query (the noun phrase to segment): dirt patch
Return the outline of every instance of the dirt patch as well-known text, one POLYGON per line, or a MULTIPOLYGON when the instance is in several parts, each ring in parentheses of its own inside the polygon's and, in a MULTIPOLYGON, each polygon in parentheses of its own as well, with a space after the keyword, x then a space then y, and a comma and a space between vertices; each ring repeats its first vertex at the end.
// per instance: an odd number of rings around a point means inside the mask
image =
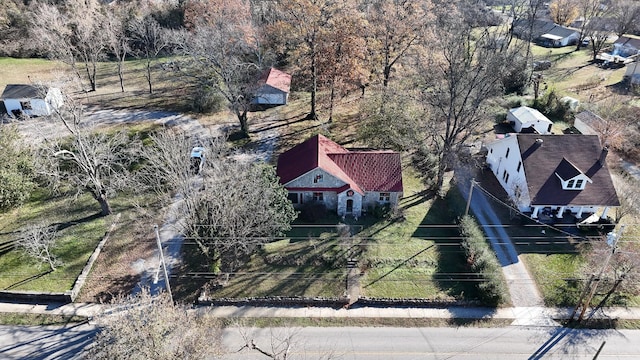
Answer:
POLYGON ((130 213, 118 226, 116 231, 107 242, 96 262, 77 300, 79 302, 90 302, 105 303, 110 301, 115 296, 122 294, 129 294, 138 283, 140 279, 140 275, 135 265, 138 260, 153 257, 156 247, 151 219, 141 219, 130 213))

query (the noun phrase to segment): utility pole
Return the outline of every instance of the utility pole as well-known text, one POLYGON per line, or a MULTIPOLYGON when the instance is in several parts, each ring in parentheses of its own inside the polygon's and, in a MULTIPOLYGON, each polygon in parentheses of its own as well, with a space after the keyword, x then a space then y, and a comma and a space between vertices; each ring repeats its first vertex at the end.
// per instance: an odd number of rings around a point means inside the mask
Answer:
POLYGON ((169 295, 171 302, 172 303, 173 303, 173 299, 169 281, 169 278, 167 270, 161 242, 159 232, 158 226, 157 223, 154 227, 157 243, 159 253, 160 261, 160 265, 163 269, 164 277, 166 285, 166 289, 169 295))
POLYGON ((590 303, 595 293, 602 276, 608 265, 612 257, 616 250, 617 241, 621 236, 624 230, 625 225, 622 225, 619 232, 617 234, 613 231, 607 234, 607 242, 611 249, 604 263, 602 268, 599 273, 590 292, 588 297, 583 306, 580 314, 578 318, 578 322, 582 320, 587 309, 590 305, 590 303))
POLYGON ((469 195, 467 200, 465 212, 465 216, 468 215, 471 203, 473 188, 474 190, 475 181, 474 177, 473 179, 472 177, 469 191, 469 195))
POLYGON ((595 274, 591 274, 587 283, 580 296, 577 304, 572 313, 569 320, 573 321, 574 319, 575 314, 577 313, 578 309, 581 309, 583 305, 583 300, 590 288, 592 282, 595 277, 595 274))

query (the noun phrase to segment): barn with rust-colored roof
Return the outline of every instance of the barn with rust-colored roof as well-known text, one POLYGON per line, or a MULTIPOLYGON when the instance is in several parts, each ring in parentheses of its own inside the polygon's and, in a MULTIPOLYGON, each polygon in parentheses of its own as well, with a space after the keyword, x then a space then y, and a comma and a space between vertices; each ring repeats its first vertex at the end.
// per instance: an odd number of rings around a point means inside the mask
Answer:
POLYGON ((403 191, 400 153, 381 150, 368 151, 358 150, 350 151, 322 135, 317 135, 281 154, 278 160, 277 173, 281 182, 289 192, 289 198, 297 208, 305 203, 316 201, 324 203, 328 209, 334 210, 341 216, 349 214, 358 217, 363 213, 379 204, 389 204, 396 207, 403 191))

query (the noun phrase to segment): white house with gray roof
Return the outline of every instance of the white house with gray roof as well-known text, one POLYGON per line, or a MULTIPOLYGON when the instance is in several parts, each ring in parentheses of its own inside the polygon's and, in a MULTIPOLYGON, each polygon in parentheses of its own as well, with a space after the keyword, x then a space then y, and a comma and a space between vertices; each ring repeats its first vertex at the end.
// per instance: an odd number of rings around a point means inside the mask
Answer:
POLYGON ((54 110, 62 106, 63 102, 63 97, 60 89, 52 87, 40 87, 31 85, 15 84, 10 84, 5 87, 1 97, 7 113, 11 116, 15 117, 24 114, 30 116, 44 116, 52 114, 54 110))
POLYGON ((568 212, 580 220, 591 214, 601 211, 601 217, 606 217, 609 209, 620 205, 606 162, 607 149, 602 147, 597 136, 573 134, 569 135, 509 134, 502 138, 486 145, 488 151, 487 162, 491 170, 512 201, 521 211, 530 213, 534 219, 544 212, 560 218, 568 212))

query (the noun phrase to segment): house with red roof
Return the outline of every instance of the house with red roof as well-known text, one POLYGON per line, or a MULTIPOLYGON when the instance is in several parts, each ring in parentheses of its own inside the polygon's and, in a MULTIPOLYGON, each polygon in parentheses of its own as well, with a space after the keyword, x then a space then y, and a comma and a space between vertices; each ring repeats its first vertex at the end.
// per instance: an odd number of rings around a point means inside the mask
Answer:
POLYGON ((603 148, 597 135, 568 134, 564 135, 508 134, 502 138, 486 145, 488 152, 486 161, 500 184, 520 211, 531 214, 531 218, 537 218, 542 214, 554 215, 558 219, 569 213, 579 220, 598 212, 602 218, 606 217, 609 209, 618 207, 620 203, 606 162, 607 148, 603 148))
POLYGON ((322 135, 316 135, 280 155, 278 159, 277 172, 281 182, 288 191, 290 200, 298 209, 303 204, 314 201, 324 203, 327 208, 336 211, 339 216, 351 215, 358 217, 377 204, 388 204, 395 207, 402 196, 403 190, 401 162, 400 154, 394 151, 376 150, 348 150, 322 135))
POLYGON ((263 72, 258 81, 258 88, 252 101, 252 104, 259 105, 286 105, 287 103, 290 90, 291 80, 291 75, 274 68, 270 68, 263 72))

